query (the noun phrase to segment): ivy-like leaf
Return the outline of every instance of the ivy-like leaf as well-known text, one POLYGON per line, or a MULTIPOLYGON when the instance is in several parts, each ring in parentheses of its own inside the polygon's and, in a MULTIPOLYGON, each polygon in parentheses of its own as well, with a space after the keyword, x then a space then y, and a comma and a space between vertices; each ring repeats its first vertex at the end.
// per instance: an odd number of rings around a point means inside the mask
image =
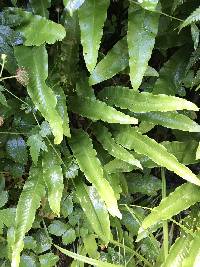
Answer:
POLYGON ((40 134, 34 134, 29 137, 27 141, 27 145, 30 146, 30 151, 31 157, 35 165, 37 165, 39 155, 41 150, 46 151, 47 151, 47 147, 40 134))
POLYGON ((198 179, 196 175, 188 168, 179 162, 175 156, 168 152, 166 148, 160 144, 159 144, 154 140, 145 135, 142 135, 137 129, 129 127, 124 128, 117 134, 116 139, 120 144, 129 149, 134 149, 137 153, 142 154, 147 156, 156 163, 174 172, 181 177, 186 180, 190 182, 200 186, 200 179, 198 179))
POLYGON ((111 236, 110 227, 109 215, 107 211, 106 207, 104 203, 99 196, 97 191, 93 186, 87 187, 84 183, 84 182, 77 179, 75 183, 77 197, 78 197, 80 204, 83 210, 95 233, 107 244, 110 240, 111 236))
POLYGON ((6 144, 6 150, 8 154, 9 157, 14 161, 19 163, 26 164, 27 160, 27 151, 26 144, 23 138, 21 137, 13 137, 8 140, 6 144))
POLYGON ((136 124, 139 122, 133 117, 131 117, 117 110, 110 106, 106 105, 106 103, 98 100, 87 97, 73 96, 75 97, 70 97, 70 99, 69 106, 72 111, 79 114, 84 117, 90 118, 94 121, 100 120, 111 123, 130 124, 136 124))
POLYGON ((42 16, 48 18, 49 14, 48 10, 47 10, 51 5, 51 0, 30 0, 30 3, 33 10, 34 14, 42 16))
POLYGON ((146 92, 135 92, 127 87, 115 86, 117 87, 109 87, 105 88, 100 92, 98 96, 103 100, 110 105, 112 105, 135 112, 140 112, 159 111, 163 112, 168 111, 181 110, 185 109, 188 110, 192 110, 199 111, 198 107, 193 103, 181 98, 166 95, 162 94, 156 95, 146 92))
POLYGON ((25 69, 28 73, 29 77, 27 88, 29 94, 33 102, 38 109, 44 117, 49 123, 55 138, 54 143, 58 144, 62 141, 63 137, 63 128, 62 124, 63 124, 62 120, 55 108, 57 103, 55 94, 53 92, 46 84, 45 82, 47 78, 48 74, 48 57, 47 52, 44 46, 31 48, 22 46, 23 47, 16 47, 15 52, 16 57, 20 67, 25 69))
POLYGON ((106 127, 100 124, 95 124, 93 128, 93 132, 94 132, 96 136, 98 141, 101 143, 105 150, 106 150, 113 156, 117 158, 127 162, 138 167, 138 168, 142 168, 142 167, 139 161, 137 159, 136 160, 132 154, 120 145, 116 143, 114 139, 111 134, 106 127))
POLYGON ((163 199, 159 205, 159 206, 155 207, 147 217, 143 220, 142 225, 140 230, 149 228, 150 227, 160 221, 169 219, 173 216, 195 204, 195 203, 200 201, 200 188, 197 186, 193 184, 189 183, 185 183, 179 187, 167 197, 163 199))
POLYGON ((92 142, 88 135, 84 131, 80 130, 76 130, 73 134, 71 139, 70 139, 69 143, 74 155, 76 158, 81 170, 85 175, 89 182, 93 184, 102 200, 104 200, 108 210, 112 216, 116 216, 121 218, 121 214, 119 210, 117 205, 117 201, 114 195, 114 192, 108 181, 104 178, 103 169, 99 160, 96 156, 96 152, 93 148, 92 142))
POLYGON ((25 40, 24 44, 27 46, 39 46, 45 43, 52 44, 56 42, 57 41, 61 41, 65 36, 65 30, 63 26, 52 21, 47 19, 44 17, 37 15, 33 15, 32 13, 24 11, 20 9, 14 8, 10 9, 11 14, 19 15, 23 20, 23 24, 22 22, 21 26, 17 27, 17 31, 21 33, 25 38, 25 40))
POLYGON ((98 52, 102 35, 103 35, 103 29, 104 21, 106 20, 108 5, 109 7, 109 0, 88 0, 84 2, 84 4, 80 7, 79 12, 79 21, 81 32, 81 41, 83 48, 83 53, 87 68, 88 68, 89 72, 93 71, 96 65, 98 56, 98 52))
POLYGON ((35 215, 37 209, 40 205, 40 201, 42 197, 44 194, 44 188, 41 169, 39 168, 34 168, 32 167, 30 171, 29 178, 26 182, 25 184, 18 203, 16 212, 15 225, 15 235, 12 254, 12 267, 17 267, 19 266, 20 258, 20 254, 23 249, 24 244, 23 241, 26 232, 27 232, 31 229, 33 221, 34 221, 35 215))
POLYGON ((59 217, 60 211, 60 206, 63 190, 64 189, 63 180, 62 167, 61 169, 60 163, 61 163, 56 153, 53 149, 53 148, 49 146, 48 148, 48 152, 44 152, 42 160, 43 173, 43 177, 48 190, 48 199, 50 207, 54 213, 58 215, 59 217))
POLYGON ((143 77, 147 68, 149 59, 150 59, 155 42, 155 38, 158 30, 159 14, 157 13, 142 9, 141 7, 137 6, 133 3, 130 2, 129 10, 128 27, 128 31, 127 35, 129 56, 130 76, 132 86, 134 90, 137 90, 140 86, 142 82, 143 77))
POLYGON ((199 21, 200 19, 200 6, 194 11, 193 11, 191 15, 184 20, 184 21, 180 26, 180 30, 185 27, 191 24, 199 21))

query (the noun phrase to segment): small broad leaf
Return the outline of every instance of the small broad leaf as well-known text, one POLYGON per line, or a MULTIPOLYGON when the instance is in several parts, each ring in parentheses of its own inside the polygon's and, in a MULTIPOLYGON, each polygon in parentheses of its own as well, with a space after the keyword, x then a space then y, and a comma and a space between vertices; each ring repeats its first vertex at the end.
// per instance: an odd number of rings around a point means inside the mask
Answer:
POLYGON ((144 0, 142 1, 138 1, 142 7, 148 10, 153 11, 155 10, 159 0, 144 0))
POLYGON ((69 12, 72 17, 73 12, 80 8, 81 6, 85 1, 86 0, 63 0, 63 3, 65 7, 69 12))
POLYGON ((97 191, 94 187, 89 187, 85 185, 83 181, 79 181, 77 180, 75 184, 76 188, 76 193, 79 200, 81 206, 83 210, 95 233, 107 244, 109 241, 111 237, 110 226, 109 215, 107 211, 106 207, 104 203, 100 198, 97 191))
POLYGON ((200 125, 195 122, 188 117, 182 114, 180 114, 177 112, 150 112, 146 113, 135 114, 133 115, 139 119, 141 119, 144 123, 144 121, 153 123, 155 125, 161 125, 168 128, 191 132, 200 132, 200 125))
POLYGON ((89 182, 93 184, 102 200, 104 200, 108 210, 112 216, 116 216, 121 218, 121 214, 119 210, 117 205, 117 201, 114 195, 114 192, 108 181, 104 178, 103 169, 99 160, 96 155, 97 154, 93 147, 92 142, 88 135, 84 131, 80 130, 75 130, 72 137, 69 141, 69 143, 74 155, 76 158, 81 170, 85 175, 89 182))
POLYGON ((45 82, 47 78, 48 74, 48 57, 47 52, 44 46, 31 48, 22 46, 23 47, 15 47, 15 55, 20 67, 24 68, 28 72, 29 78, 28 84, 27 86, 27 90, 34 104, 44 117, 49 123, 55 138, 54 143, 58 144, 62 141, 63 137, 63 123, 61 118, 55 108, 57 103, 55 94, 53 92, 46 84, 45 82))
POLYGON ((40 266, 43 267, 52 267, 56 266, 56 265, 59 260, 59 256, 54 254, 50 252, 39 256, 40 266))
POLYGON ((14 161, 19 163, 26 164, 27 160, 27 151, 26 144, 23 138, 22 137, 18 137, 14 138, 14 137, 8 140, 6 144, 6 150, 9 157, 14 161))
POLYGON ((117 134, 116 139, 120 144, 129 149, 134 149, 137 153, 142 154, 147 156, 156 163, 160 165, 161 166, 165 167, 169 170, 174 172, 181 177, 186 180, 190 182, 200 186, 200 179, 198 179, 196 175, 188 168, 179 162, 175 156, 168 152, 166 148, 163 145, 159 144, 154 140, 145 135, 143 135, 134 128, 128 127, 123 127, 123 129, 117 134))
POLYGON ((114 105, 121 108, 125 109, 129 109, 130 111, 137 112, 162 111, 160 112, 170 111, 181 110, 185 109, 188 110, 192 110, 199 111, 198 107, 194 104, 184 99, 172 96, 165 95, 163 94, 155 95, 151 93, 145 92, 135 92, 127 87, 116 86, 114 87, 106 87, 99 93, 99 97, 103 100, 110 105, 114 105))
POLYGON ((110 106, 106 105, 106 103, 101 101, 86 97, 75 96, 70 98, 70 104, 69 102, 70 109, 74 112, 79 114, 84 117, 90 118, 94 121, 100 120, 111 123, 130 124, 137 124, 138 120, 133 117, 131 117, 117 110, 110 106))
POLYGON ((76 234, 74 229, 71 228, 66 231, 65 232, 62 236, 62 242, 64 245, 68 245, 72 243, 76 240, 76 234))
POLYGON ((99 255, 97 243, 95 237, 95 235, 91 234, 88 235, 83 238, 84 245, 85 251, 86 249, 88 256, 89 254, 89 257, 97 259, 98 257, 99 259, 99 255))
POLYGON ((54 213, 58 215, 59 217, 60 211, 60 205, 63 191, 64 187, 63 182, 63 178, 62 169, 59 163, 59 159, 58 156, 51 146, 48 147, 48 152, 44 152, 42 160, 43 173, 43 177, 48 190, 48 199, 50 207, 54 213))
POLYGON ((122 267, 122 265, 118 265, 109 263, 103 261, 97 260, 87 257, 83 256, 79 254, 74 253, 68 250, 62 248, 56 245, 54 246, 64 254, 79 261, 90 264, 91 265, 99 267, 122 267))
POLYGON ((65 232, 66 230, 67 232, 68 228, 67 224, 64 223, 58 220, 54 220, 48 227, 48 230, 50 234, 57 236, 62 236, 65 232))
POLYGON ((129 10, 128 29, 127 37, 128 45, 129 56, 130 76, 132 86, 134 90, 137 90, 140 86, 142 82, 143 77, 147 68, 149 59, 150 59, 155 42, 155 38, 158 30, 159 14, 157 13, 142 9, 141 7, 137 6, 133 3, 130 2, 129 10))
POLYGON ((22 26, 17 27, 17 31, 21 33, 25 38, 25 40, 24 45, 29 46, 39 46, 45 43, 52 44, 56 42, 57 41, 61 41, 65 36, 65 30, 63 26, 52 21, 47 19, 44 17, 38 15, 34 15, 29 12, 24 11, 20 9, 14 8, 10 9, 10 10, 12 14, 19 15, 23 20, 22 26))
POLYGON ((200 6, 194 11, 193 11, 191 15, 185 19, 181 25, 180 26, 180 30, 187 26, 191 24, 199 21, 200 19, 200 6))
POLYGON ((195 203, 200 201, 200 191, 199 187, 190 183, 186 183, 180 186, 173 192, 168 196, 162 200, 159 206, 155 207, 147 217, 143 220, 142 225, 140 230, 149 228, 150 227, 160 221, 169 219, 173 216, 195 204, 195 203))
POLYGON ((0 86, 0 104, 5 106, 8 107, 7 101, 3 93, 1 92, 4 91, 4 88, 1 84, 0 86))
POLYGON ((1 208, 7 203, 8 199, 8 192, 6 191, 1 191, 0 194, 0 208, 1 208))
POLYGON ((23 188, 23 190, 19 199, 19 200, 16 211, 15 226, 15 235, 12 254, 12 266, 14 267, 18 267, 19 265, 20 258, 20 254, 23 249, 24 244, 23 241, 25 234, 31 229, 33 221, 34 221, 36 211, 40 205, 40 201, 42 197, 44 194, 44 187, 42 179, 42 174, 40 169, 38 168, 34 168, 32 167, 30 171, 29 178, 26 182, 23 188))
POLYGON ((46 9, 50 8, 51 4, 51 0, 30 0, 30 2, 32 9, 34 13, 34 14, 42 16, 48 18, 49 14, 48 10, 46 9))
POLYGON ((89 72, 93 71, 96 65, 98 56, 98 52, 100 45, 101 38, 103 34, 103 28, 104 22, 106 19, 107 13, 107 9, 109 5, 109 0, 88 0, 84 2, 84 4, 80 7, 79 12, 79 21, 81 33, 81 41, 83 48, 83 53, 87 68, 88 68, 89 72))
POLYGON ((4 225, 8 228, 12 227, 13 225, 14 227, 15 216, 15 212, 16 212, 15 208, 8 208, 6 209, 1 209, 0 212, 0 233, 3 234, 2 229, 4 225))
POLYGON ((33 161, 36 166, 37 164, 39 155, 41 150, 43 151, 47 151, 47 147, 40 134, 34 134, 29 137, 27 141, 27 145, 30 146, 30 153, 33 161))
POLYGON ((100 124, 95 124, 93 128, 93 132, 94 132, 96 136, 98 141, 102 144, 103 148, 108 151, 111 155, 117 158, 127 162, 138 167, 138 168, 142 168, 141 164, 140 163, 137 159, 135 159, 133 155, 128 151, 120 145, 116 143, 114 139, 111 134, 106 127, 100 124))
MULTIPOLYGON (((174 244, 171 248, 169 254, 166 259, 166 260, 162 266, 165 267, 183 267, 183 261, 188 254, 190 250, 190 247, 192 243, 192 237, 190 236, 183 236, 181 237, 176 239, 175 243, 174 244)), ((195 267, 195 265, 187 265, 187 267, 195 267)))

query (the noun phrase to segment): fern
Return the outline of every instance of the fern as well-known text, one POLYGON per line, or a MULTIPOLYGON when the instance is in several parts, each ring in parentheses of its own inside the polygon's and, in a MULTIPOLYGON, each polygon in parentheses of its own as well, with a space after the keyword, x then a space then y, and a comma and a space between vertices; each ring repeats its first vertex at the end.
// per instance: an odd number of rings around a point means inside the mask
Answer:
POLYGON ((199 7, 194 11, 193 11, 191 15, 184 20, 184 21, 180 26, 180 30, 187 26, 191 24, 199 21, 200 19, 200 7, 199 7))

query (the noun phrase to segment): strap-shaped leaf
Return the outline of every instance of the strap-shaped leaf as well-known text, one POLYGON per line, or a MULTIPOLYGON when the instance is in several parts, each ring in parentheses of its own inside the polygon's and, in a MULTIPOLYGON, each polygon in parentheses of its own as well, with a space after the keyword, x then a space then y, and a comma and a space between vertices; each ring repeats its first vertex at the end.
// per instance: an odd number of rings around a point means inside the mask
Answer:
POLYGON ((50 207, 54 213, 58 215, 59 217, 60 211, 60 205, 62 196, 63 188, 64 190, 63 179, 62 168, 61 168, 58 156, 54 150, 49 145, 48 150, 48 152, 44 152, 42 160, 43 173, 43 177, 48 190, 48 199, 50 207))
MULTIPOLYGON (((162 266, 165 267, 183 267, 183 261, 187 256, 191 246, 192 238, 191 236, 183 236, 179 238, 178 238, 174 244, 171 248, 169 254, 166 259, 166 260, 162 266)), ((187 267, 196 267, 193 265, 187 265, 187 267)))
POLYGON ((117 134, 116 139, 120 144, 129 149, 134 149, 137 153, 142 154, 147 156, 156 163, 161 166, 165 167, 169 170, 174 172, 181 177, 186 180, 190 182, 200 186, 200 179, 198 179, 196 175, 188 168, 179 162, 175 156, 168 152, 166 148, 162 145, 158 143, 154 140, 145 135, 142 135, 137 129, 129 127, 124 128, 117 134))
POLYGON ((87 68, 88 68, 89 72, 93 71, 96 65, 98 56, 98 52, 102 35, 103 35, 103 29, 104 21, 106 20, 108 5, 109 7, 109 0, 88 0, 84 2, 84 4, 80 7, 79 12, 79 21, 81 32, 81 41, 83 48, 83 53, 87 68))
POLYGON ((56 245, 55 246, 56 248, 61 251, 61 252, 69 257, 76 259, 78 261, 79 261, 90 264, 91 265, 99 267, 123 267, 122 265, 118 265, 105 262, 106 261, 97 260, 87 257, 83 256, 79 254, 74 253, 68 250, 62 248, 56 245))
POLYGON ((20 67, 25 69, 28 73, 29 77, 29 81, 27 87, 28 92, 34 104, 44 117, 49 123, 51 127, 53 133, 55 137, 55 143, 58 144, 62 141, 63 137, 63 129, 62 125, 63 123, 61 118, 55 108, 57 103, 55 94, 53 92, 46 84, 45 82, 47 78, 48 74, 48 57, 47 52, 44 46, 31 48, 22 46, 23 47, 15 47, 15 55, 20 67))
POLYGON ((16 211, 15 224, 15 234, 13 247, 12 258, 12 267, 17 267, 19 266, 20 258, 20 254, 23 249, 24 244, 23 241, 25 234, 31 229, 33 221, 34 221, 36 211, 40 205, 40 201, 42 197, 44 194, 44 188, 41 169, 32 167, 29 174, 29 178, 26 182, 23 188, 23 190, 19 199, 19 200, 16 211))
POLYGON ((134 114, 137 118, 142 120, 143 121, 151 122, 155 125, 161 125, 168 128, 191 132, 200 132, 200 125, 195 122, 188 117, 182 114, 180 114, 177 112, 148 112, 150 113, 146 113, 134 114))
POLYGON ((76 113, 80 114, 81 116, 89 118, 93 120, 94 121, 100 120, 111 123, 130 124, 137 124, 138 120, 133 117, 131 117, 117 110, 110 106, 106 105, 106 103, 98 100, 87 97, 75 96, 74 97, 70 97, 69 105, 71 110, 76 113))
POLYGON ((195 233, 195 236, 193 240, 190 244, 190 248, 189 249, 188 254, 185 259, 184 259, 182 263, 182 267, 197 267, 199 266, 200 252, 200 245, 199 247, 200 241, 200 235, 199 231, 195 233))
POLYGON ((62 119, 63 123, 63 134, 68 137, 72 136, 71 135, 70 132, 69 123, 68 110, 67 112, 66 98, 65 94, 63 90, 60 86, 55 86, 52 88, 55 95, 57 99, 57 101, 56 110, 62 119))
POLYGON ((194 204, 200 201, 200 188, 197 186, 193 184, 189 183, 185 183, 179 187, 167 197, 163 199, 159 205, 159 206, 155 207, 147 217, 143 220, 142 225, 140 230, 149 228, 150 227, 160 221, 169 219, 173 216, 184 210, 185 210, 194 204))
POLYGON ((129 56, 130 76, 132 86, 134 90, 138 89, 142 82, 143 77, 147 68, 149 59, 150 59, 155 42, 155 38, 158 30, 159 14, 157 13, 142 9, 142 8, 130 2, 129 10, 128 25, 128 31, 127 36, 129 56))
POLYGON ((104 203, 100 198, 97 191, 93 186, 87 187, 84 183, 83 181, 77 180, 75 183, 77 197, 78 197, 80 204, 83 210, 95 233, 107 244, 109 241, 111 237, 110 226, 109 215, 107 211, 106 207, 104 203))
POLYGON ((25 42, 23 43, 27 46, 39 46, 45 43, 52 44, 56 42, 57 41, 61 41, 65 36, 65 30, 63 26, 52 21, 47 19, 44 17, 38 15, 34 15, 29 12, 24 11, 20 9, 15 8, 11 8, 11 12, 19 16, 23 19, 23 22, 20 27, 17 27, 17 31, 19 31, 25 38, 25 42))
POLYGON ((189 50, 185 47, 184 47, 180 49, 163 65, 159 72, 159 77, 156 82, 154 86, 153 93, 156 94, 160 94, 175 95, 180 87, 181 89, 183 78, 184 80, 186 70, 190 56, 189 50))
POLYGON ((47 10, 51 5, 51 0, 30 0, 30 3, 33 10, 34 14, 42 16, 48 18, 49 14, 48 10, 47 10))
POLYGON ((141 164, 140 164, 139 160, 135 159, 135 157, 128 151, 120 145, 116 143, 114 139, 111 134, 106 127, 100 124, 95 124, 93 128, 93 132, 94 132, 96 136, 98 141, 102 144, 103 148, 108 151, 111 155, 117 158, 127 162, 130 164, 137 166, 138 168, 142 168, 141 164))
POLYGON ((134 112, 142 112, 159 111, 163 112, 167 111, 184 110, 182 109, 191 110, 199 111, 198 107, 193 103, 181 98, 162 94, 156 95, 146 92, 135 92, 127 87, 115 86, 117 87, 109 87, 105 88, 99 93, 99 97, 103 100, 110 105, 114 105, 134 112))
POLYGON ((197 160, 200 159, 200 141, 196 151, 196 158, 197 160))
POLYGON ((92 142, 88 135, 83 130, 77 130, 73 132, 72 138, 69 141, 69 143, 74 155, 76 158, 81 170, 85 175, 89 182, 93 184, 102 200, 104 200, 108 210, 112 216, 116 216, 121 218, 121 214, 119 210, 117 205, 117 201, 114 195, 114 192, 108 181, 104 178, 103 169, 99 160, 96 155, 97 155, 96 151, 93 148, 92 142))

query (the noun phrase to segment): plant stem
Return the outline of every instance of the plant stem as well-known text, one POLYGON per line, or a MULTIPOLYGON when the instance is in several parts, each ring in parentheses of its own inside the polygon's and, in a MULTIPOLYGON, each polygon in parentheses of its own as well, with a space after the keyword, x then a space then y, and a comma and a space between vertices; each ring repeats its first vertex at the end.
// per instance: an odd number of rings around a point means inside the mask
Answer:
MULTIPOLYGON (((168 231, 168 224, 167 220, 163 222, 163 243, 164 251, 164 255, 165 261, 168 255, 169 248, 168 231)), ((161 172, 162 184, 162 198, 163 200, 166 196, 166 184, 165 169, 163 168, 161 168, 161 172)))

